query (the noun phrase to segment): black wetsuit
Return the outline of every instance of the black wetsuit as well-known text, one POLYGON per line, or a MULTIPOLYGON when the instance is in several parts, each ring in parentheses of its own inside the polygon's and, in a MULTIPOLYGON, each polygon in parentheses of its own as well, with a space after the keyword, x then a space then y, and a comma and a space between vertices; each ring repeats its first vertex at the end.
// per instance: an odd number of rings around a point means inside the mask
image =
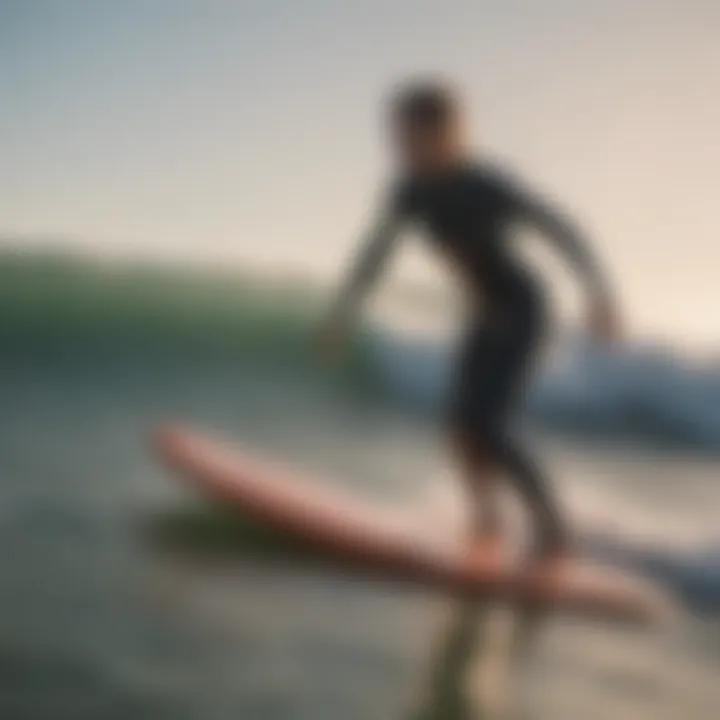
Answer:
POLYGON ((510 221, 518 217, 527 203, 524 198, 494 172, 478 167, 463 167, 451 175, 435 181, 404 180, 392 200, 395 216, 418 224, 425 229, 431 242, 456 270, 469 290, 472 312, 461 354, 452 408, 452 421, 459 429, 481 431, 484 436, 505 425, 514 401, 518 398, 524 376, 544 329, 546 316, 544 294, 538 281, 512 253, 507 240, 510 221))
POLYGON ((511 250, 508 234, 517 221, 532 225, 562 248, 586 279, 593 294, 605 294, 602 278, 570 223, 546 203, 492 166, 467 163, 438 178, 411 178, 401 180, 392 193, 383 221, 365 248, 340 303, 350 306, 364 291, 386 260, 392 241, 401 225, 408 221, 421 227, 432 243, 452 263, 469 289, 474 311, 461 353, 452 407, 452 424, 467 437, 471 436, 478 449, 507 469, 536 514, 543 530, 550 535, 559 529, 559 519, 546 484, 535 464, 530 461, 512 436, 510 422, 515 403, 520 398, 547 323, 546 298, 540 282, 511 250))

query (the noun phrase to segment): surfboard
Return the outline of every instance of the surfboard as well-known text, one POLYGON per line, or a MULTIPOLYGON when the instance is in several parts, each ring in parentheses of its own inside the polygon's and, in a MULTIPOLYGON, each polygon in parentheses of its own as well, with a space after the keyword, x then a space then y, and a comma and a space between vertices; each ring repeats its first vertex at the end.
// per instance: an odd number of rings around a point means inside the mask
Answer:
POLYGON ((341 566, 353 571, 436 589, 457 595, 509 603, 582 616, 647 625, 667 620, 674 615, 671 599, 651 583, 618 570, 593 567, 581 560, 572 561, 551 581, 542 581, 519 570, 482 562, 468 553, 437 546, 383 512, 365 504, 359 499, 297 476, 287 469, 257 458, 239 448, 181 427, 165 427, 153 434, 153 449, 165 464, 206 496, 263 525, 276 530, 341 566))

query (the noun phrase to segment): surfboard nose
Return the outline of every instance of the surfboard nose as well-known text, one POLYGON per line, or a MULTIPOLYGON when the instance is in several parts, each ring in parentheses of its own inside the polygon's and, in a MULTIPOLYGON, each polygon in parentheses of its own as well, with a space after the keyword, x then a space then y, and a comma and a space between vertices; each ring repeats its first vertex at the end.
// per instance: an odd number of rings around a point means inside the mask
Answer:
POLYGON ((149 440, 151 449, 164 455, 168 454, 173 455, 180 445, 184 443, 187 439, 187 433, 182 430, 178 425, 170 424, 164 424, 155 429, 150 433, 149 440))

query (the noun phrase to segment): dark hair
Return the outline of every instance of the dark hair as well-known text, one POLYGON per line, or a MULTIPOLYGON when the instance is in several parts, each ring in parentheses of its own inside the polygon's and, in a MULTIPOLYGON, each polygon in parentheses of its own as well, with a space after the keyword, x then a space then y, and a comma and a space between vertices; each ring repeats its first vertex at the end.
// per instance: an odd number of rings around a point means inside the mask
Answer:
POLYGON ((441 131, 453 124, 459 112, 459 103, 454 91, 443 83, 436 81, 423 81, 407 84, 396 91, 392 100, 392 112, 394 117, 401 122, 409 122, 416 123, 430 130, 441 131))

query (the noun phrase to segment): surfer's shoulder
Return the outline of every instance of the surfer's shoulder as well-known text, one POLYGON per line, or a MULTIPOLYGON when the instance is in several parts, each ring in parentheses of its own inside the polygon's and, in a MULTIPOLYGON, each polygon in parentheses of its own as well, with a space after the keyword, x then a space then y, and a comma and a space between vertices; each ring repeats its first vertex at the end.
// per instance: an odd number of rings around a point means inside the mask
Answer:
POLYGON ((487 187, 494 187, 500 189, 505 189, 513 187, 519 182, 517 172, 512 168, 510 164, 495 158, 485 158, 476 160, 468 165, 468 172, 475 181, 481 183, 487 187))
POLYGON ((416 179, 407 174, 403 174, 396 177, 391 181, 388 192, 388 201, 393 213, 399 216, 412 216, 416 211, 419 200, 419 184, 416 179))

